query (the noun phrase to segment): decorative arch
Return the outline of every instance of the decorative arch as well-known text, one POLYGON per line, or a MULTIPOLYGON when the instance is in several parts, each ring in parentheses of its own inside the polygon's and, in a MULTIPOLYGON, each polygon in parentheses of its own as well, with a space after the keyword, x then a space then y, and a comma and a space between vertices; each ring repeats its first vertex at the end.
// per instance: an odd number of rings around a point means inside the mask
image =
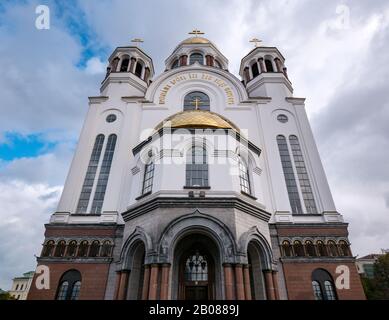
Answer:
POLYGON ((124 244, 120 254, 119 263, 118 261, 119 268, 123 270, 130 269, 133 261, 133 255, 137 248, 140 243, 142 242, 144 246, 145 250, 145 256, 147 257, 149 253, 153 252, 153 245, 151 237, 147 233, 143 228, 137 226, 130 236, 127 239, 124 244))
POLYGON ((209 215, 200 212, 197 210, 193 213, 187 214, 172 221, 164 230, 158 242, 158 246, 157 250, 159 255, 159 259, 161 263, 172 263, 173 259, 174 250, 179 240, 191 233, 201 233, 212 239, 216 243, 221 256, 221 263, 235 263, 235 256, 238 249, 233 236, 227 226, 217 219, 209 215))
POLYGON ((240 254, 244 257, 245 261, 242 261, 242 263, 247 263, 247 252, 249 243, 253 243, 260 249, 261 255, 261 259, 263 263, 263 268, 269 270, 273 270, 273 259, 272 250, 269 243, 266 238, 262 235, 256 226, 254 226, 240 236, 238 243, 238 250, 240 254))

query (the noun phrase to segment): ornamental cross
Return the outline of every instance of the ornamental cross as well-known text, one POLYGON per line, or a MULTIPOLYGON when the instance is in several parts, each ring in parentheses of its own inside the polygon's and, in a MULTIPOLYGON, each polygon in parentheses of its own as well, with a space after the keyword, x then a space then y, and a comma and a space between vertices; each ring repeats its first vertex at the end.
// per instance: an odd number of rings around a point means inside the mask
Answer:
POLYGON ((198 110, 199 105, 202 104, 201 99, 200 100, 197 96, 196 99, 195 97, 191 103, 191 104, 195 105, 195 110, 198 110))
POLYGON ((259 40, 258 38, 254 38, 248 42, 253 43, 255 44, 255 48, 260 46, 260 44, 262 41, 263 40, 259 40))
POLYGON ((203 35, 205 33, 200 31, 201 30, 195 29, 194 30, 188 33, 189 34, 197 36, 199 35, 203 35))
POLYGON ((140 44, 144 42, 144 40, 140 38, 135 38, 130 41, 134 43, 135 43, 135 44, 137 47, 139 43, 140 44))

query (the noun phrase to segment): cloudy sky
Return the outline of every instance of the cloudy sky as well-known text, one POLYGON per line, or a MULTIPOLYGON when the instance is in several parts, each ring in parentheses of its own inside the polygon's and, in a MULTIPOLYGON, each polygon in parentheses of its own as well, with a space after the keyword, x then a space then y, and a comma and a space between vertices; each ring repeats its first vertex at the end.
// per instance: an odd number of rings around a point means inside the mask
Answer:
POLYGON ((350 224, 349 230, 354 254, 362 255, 389 247, 389 53, 389 2, 385 0, 364 1, 278 0, 196 0, 133 1, 105 0, 61 1, 1 0, 0 5, 0 211, 0 288, 9 289, 12 278, 36 267, 34 255, 39 255, 43 238, 44 226, 57 204, 87 108, 88 96, 98 95, 99 85, 103 78, 107 58, 115 47, 129 44, 130 38, 139 37, 144 39, 143 49, 152 57, 158 73, 163 70, 163 61, 192 28, 200 28, 230 60, 230 72, 237 74, 240 60, 252 47, 248 40, 254 37, 262 38, 265 45, 277 46, 286 58, 289 74, 295 89, 295 96, 307 98, 306 107, 338 210, 350 224), (36 8, 40 3, 50 7, 50 30, 39 30, 35 28, 36 8))

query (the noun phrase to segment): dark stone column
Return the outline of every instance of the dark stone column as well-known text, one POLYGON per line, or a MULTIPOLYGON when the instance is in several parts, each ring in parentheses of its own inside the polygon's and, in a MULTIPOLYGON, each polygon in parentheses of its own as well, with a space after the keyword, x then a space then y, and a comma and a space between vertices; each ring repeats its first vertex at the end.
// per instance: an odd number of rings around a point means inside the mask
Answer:
POLYGON ((131 60, 130 65, 129 72, 133 73, 135 72, 136 58, 132 57, 131 56, 130 62, 131 60))
POLYGON ((243 277, 243 269, 241 264, 236 264, 235 267, 235 271, 236 295, 236 299, 239 300, 243 300, 245 299, 245 295, 243 277))
POLYGON ((273 281, 272 272, 271 270, 264 270, 263 273, 264 273, 265 283, 267 298, 269 300, 275 300, 274 287, 273 281))
POLYGON ((280 300, 279 292, 278 281, 278 272, 276 271, 272 271, 273 284, 274 286, 275 298, 276 300, 280 300))
POLYGON ((264 61, 264 60, 262 57, 258 59, 260 70, 261 73, 265 72, 264 61))
POLYGON ((245 67, 244 70, 244 75, 245 81, 247 84, 250 80, 250 78, 249 67, 245 67))
POLYGON ((117 271, 116 274, 116 280, 115 287, 114 300, 118 300, 119 292, 121 277, 121 271, 117 271))
POLYGON ((277 72, 283 72, 282 66, 281 62, 279 58, 275 58, 274 60, 277 68, 277 72))
POLYGON ((150 275, 150 265, 145 265, 144 268, 144 277, 142 291, 142 300, 147 300, 148 298, 149 289, 150 275))
POLYGON ((169 300, 168 297, 169 282, 170 264, 166 264, 168 263, 162 265, 161 282, 161 288, 160 299, 163 300, 169 300))
POLYGON ((118 300, 126 300, 127 295, 128 283, 130 272, 129 270, 122 270, 121 275, 120 283, 119 285, 118 300))
POLYGON ((145 70, 143 79, 145 82, 149 82, 148 81, 150 75, 150 71, 149 67, 145 67, 145 70))
POLYGON ((213 68, 214 64, 214 57, 210 55, 206 55, 206 65, 208 66, 212 66, 213 68))
POLYGON ((156 300, 157 298, 158 280, 159 269, 159 265, 157 264, 152 264, 151 267, 150 275, 149 292, 149 300, 156 300))
POLYGON ((233 273, 231 264, 224 264, 223 266, 224 270, 224 274, 225 292, 225 296, 226 300, 234 300, 234 290, 233 277, 233 273))
POLYGON ((186 55, 184 55, 180 57, 180 66, 186 66, 187 64, 187 60, 188 56, 186 55))
POLYGON ((244 287, 245 291, 245 299, 248 300, 252 300, 251 291, 251 287, 249 269, 249 265, 244 265, 243 268, 244 287))

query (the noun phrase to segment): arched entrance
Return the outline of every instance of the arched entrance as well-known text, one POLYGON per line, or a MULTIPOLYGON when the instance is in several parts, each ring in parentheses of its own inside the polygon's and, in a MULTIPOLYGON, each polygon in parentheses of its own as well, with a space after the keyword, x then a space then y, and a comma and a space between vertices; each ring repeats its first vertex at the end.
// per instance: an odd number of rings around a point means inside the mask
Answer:
POLYGON ((145 253, 145 247, 143 241, 137 241, 133 246, 130 251, 128 265, 129 278, 128 283, 128 287, 126 299, 131 300, 137 300, 142 299, 142 295, 144 279, 145 267, 144 269, 145 253))
POLYGON ((253 300, 266 300, 266 295, 265 280, 264 278, 263 271, 265 268, 264 263, 264 259, 262 250, 258 244, 253 241, 250 241, 247 249, 249 269, 250 280, 251 298, 253 300))
POLYGON ((219 251, 213 240, 204 234, 193 233, 182 238, 177 244, 174 253, 174 269, 176 271, 176 278, 172 285, 176 287, 176 297, 180 300, 212 300, 217 298, 217 290, 220 295, 220 290, 221 278, 214 276, 220 272, 220 262, 219 251))

